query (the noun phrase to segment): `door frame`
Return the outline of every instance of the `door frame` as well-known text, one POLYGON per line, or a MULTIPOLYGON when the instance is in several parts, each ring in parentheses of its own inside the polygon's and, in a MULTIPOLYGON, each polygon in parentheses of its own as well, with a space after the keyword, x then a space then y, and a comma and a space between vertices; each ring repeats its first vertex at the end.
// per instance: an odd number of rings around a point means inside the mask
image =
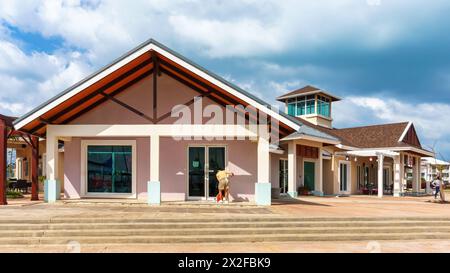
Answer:
POLYGON ((351 161, 343 160, 339 160, 338 171, 338 192, 341 194, 350 194, 351 192, 352 187, 351 172, 352 163, 351 161), (341 164, 343 164, 347 165, 347 191, 341 191, 341 164))
POLYGON ((310 189, 310 192, 314 192, 315 191, 316 181, 317 177, 316 172, 317 165, 318 163, 316 159, 304 158, 302 164, 302 173, 303 173, 302 177, 303 183, 303 187, 305 187, 305 163, 313 163, 314 165, 314 179, 313 183, 314 189, 310 189))
MULTIPOLYGON (((280 161, 285 161, 286 163, 286 170, 288 170, 288 158, 279 158, 278 162, 278 166, 280 166, 280 161)), ((280 193, 284 195, 286 195, 287 194, 288 190, 289 189, 287 189, 286 193, 282 193, 281 191, 281 187, 280 189, 280 193)), ((279 169, 278 178, 280 179, 281 169, 279 169)), ((280 180, 279 182, 279 187, 281 183, 281 182, 280 180)), ((287 180, 287 184, 286 186, 288 187, 288 182, 287 180)), ((288 175, 286 174, 287 176, 285 177, 288 177, 288 175)))
MULTIPOLYGON (((383 168, 383 187, 384 185, 384 173, 386 169, 387 171, 387 186, 389 187, 392 181, 393 181, 392 176, 392 170, 391 166, 387 165, 384 165, 383 168)), ((385 188, 384 186, 384 191, 386 191, 390 188, 385 188)))
POLYGON ((206 144, 189 144, 186 149, 186 167, 187 165, 186 172, 186 200, 193 201, 202 201, 213 200, 215 197, 209 197, 209 148, 212 147, 225 148, 225 158, 224 160, 225 164, 225 168, 228 168, 228 144, 214 144, 210 145, 206 144), (189 152, 189 148, 204 147, 205 149, 205 168, 204 172, 205 182, 205 196, 201 197, 195 196, 190 196, 189 189, 189 152))

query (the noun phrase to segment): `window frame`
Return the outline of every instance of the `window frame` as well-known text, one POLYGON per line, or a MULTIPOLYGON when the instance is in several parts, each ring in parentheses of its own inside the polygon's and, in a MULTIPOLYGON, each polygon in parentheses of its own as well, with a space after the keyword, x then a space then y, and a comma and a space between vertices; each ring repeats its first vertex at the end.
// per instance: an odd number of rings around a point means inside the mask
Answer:
POLYGON ((81 197, 96 198, 130 198, 134 199, 137 198, 136 188, 137 180, 137 159, 136 144, 136 140, 81 140, 81 173, 80 177, 81 187, 80 193, 81 197), (88 146, 131 146, 132 160, 132 188, 131 193, 110 193, 88 192, 88 172, 87 174, 88 168, 87 169, 88 161, 88 146))

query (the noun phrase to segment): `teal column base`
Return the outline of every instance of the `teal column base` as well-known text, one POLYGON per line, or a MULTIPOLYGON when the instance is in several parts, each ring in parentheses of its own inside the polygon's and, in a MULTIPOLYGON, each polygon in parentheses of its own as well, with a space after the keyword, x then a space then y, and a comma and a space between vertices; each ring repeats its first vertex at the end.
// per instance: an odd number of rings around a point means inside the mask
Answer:
POLYGON ((260 206, 270 206, 271 204, 271 183, 255 183, 255 203, 260 206))
POLYGON ((148 205, 160 205, 161 203, 161 193, 160 182, 158 181, 149 181, 147 185, 148 187, 148 199, 147 201, 148 205))
POLYGON ((314 191, 311 193, 315 196, 320 196, 320 197, 324 196, 324 193, 319 191, 314 191))
POLYGON ((298 192, 296 191, 292 191, 294 192, 287 192, 288 196, 292 198, 297 198, 298 196, 298 192))
POLYGON ((47 203, 55 203, 57 199, 58 201, 60 198, 60 194, 61 190, 59 181, 57 180, 45 180, 44 183, 44 201, 47 203))

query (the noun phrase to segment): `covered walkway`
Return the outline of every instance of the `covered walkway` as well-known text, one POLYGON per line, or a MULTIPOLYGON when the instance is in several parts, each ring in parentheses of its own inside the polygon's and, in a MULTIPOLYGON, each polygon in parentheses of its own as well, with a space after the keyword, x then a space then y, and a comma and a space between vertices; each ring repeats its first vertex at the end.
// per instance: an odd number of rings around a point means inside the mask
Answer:
POLYGON ((0 205, 8 205, 7 198, 8 185, 7 176, 7 152, 9 140, 16 140, 21 139, 24 143, 24 145, 28 145, 32 149, 31 164, 31 182, 32 186, 31 193, 31 200, 35 201, 39 200, 39 183, 38 179, 39 149, 39 137, 15 130, 13 126, 13 121, 17 118, 3 115, 0 115, 0 205))

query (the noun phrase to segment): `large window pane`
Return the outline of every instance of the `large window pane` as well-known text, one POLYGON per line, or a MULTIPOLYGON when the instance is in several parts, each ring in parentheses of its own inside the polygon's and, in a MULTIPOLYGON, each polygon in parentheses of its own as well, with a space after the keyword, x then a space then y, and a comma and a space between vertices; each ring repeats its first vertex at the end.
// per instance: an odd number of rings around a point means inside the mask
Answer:
POLYGON ((113 192, 120 193, 132 193, 132 163, 131 165, 132 158, 131 153, 114 153, 114 176, 113 192))
POLYGON ((88 156, 87 154, 88 162, 87 166, 88 176, 88 192, 93 193, 132 193, 132 157, 131 146, 106 146, 100 145, 98 146, 88 146, 88 156))
POLYGON ((104 192, 108 193, 112 192, 112 170, 113 172, 112 163, 112 154, 108 153, 88 153, 88 166, 87 164, 88 171, 88 192, 104 192))
POLYGON ((315 112, 315 101, 313 100, 307 100, 306 103, 306 114, 314 114, 315 112))

